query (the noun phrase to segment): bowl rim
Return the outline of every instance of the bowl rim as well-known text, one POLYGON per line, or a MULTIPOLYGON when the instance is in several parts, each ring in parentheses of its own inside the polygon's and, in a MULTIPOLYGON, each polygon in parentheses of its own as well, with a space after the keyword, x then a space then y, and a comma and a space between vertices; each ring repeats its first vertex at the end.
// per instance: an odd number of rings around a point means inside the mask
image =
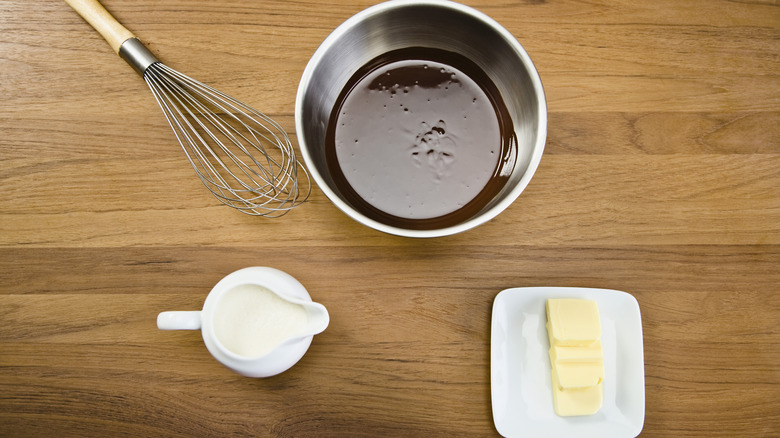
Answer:
POLYGON ((403 237, 423 238, 440 237, 456 234, 477 227, 494 218, 512 204, 526 188, 537 169, 542 157, 547 138, 547 109, 546 98, 539 74, 529 55, 516 38, 505 28, 495 20, 484 13, 469 6, 448 0, 390 0, 364 9, 350 17, 332 31, 317 48, 304 69, 297 92, 294 112, 295 124, 299 149, 310 174, 318 186, 330 201, 351 218, 364 225, 379 231, 403 237), (314 165, 305 137, 301 135, 304 131, 302 116, 304 95, 316 69, 333 43, 361 22, 372 16, 396 9, 421 6, 430 6, 446 8, 469 16, 488 25, 514 50, 525 67, 531 80, 534 92, 537 96, 537 110, 539 117, 535 143, 532 147, 532 153, 525 172, 509 193, 499 202, 476 216, 458 224, 443 228, 420 230, 402 228, 388 225, 367 217, 347 204, 329 187, 314 165))

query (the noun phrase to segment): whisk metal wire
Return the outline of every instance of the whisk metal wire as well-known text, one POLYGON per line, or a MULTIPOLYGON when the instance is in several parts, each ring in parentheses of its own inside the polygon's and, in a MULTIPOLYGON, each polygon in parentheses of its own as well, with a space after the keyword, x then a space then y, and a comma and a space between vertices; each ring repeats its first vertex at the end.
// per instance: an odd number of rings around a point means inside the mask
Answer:
POLYGON ((228 95, 191 78, 157 61, 146 68, 143 75, 188 159, 202 182, 221 202, 247 214, 274 217, 281 216, 307 199, 311 191, 308 172, 297 160, 289 137, 279 124, 267 116, 228 95), (305 178, 306 187, 299 187, 298 180, 299 169, 305 178))

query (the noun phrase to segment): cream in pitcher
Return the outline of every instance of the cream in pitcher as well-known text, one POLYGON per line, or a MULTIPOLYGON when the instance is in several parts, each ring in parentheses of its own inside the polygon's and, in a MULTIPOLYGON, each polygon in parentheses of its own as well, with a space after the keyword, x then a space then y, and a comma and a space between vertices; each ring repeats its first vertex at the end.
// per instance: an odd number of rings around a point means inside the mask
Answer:
POLYGON ((157 321, 160 330, 201 330, 204 342, 212 355, 225 366, 242 375, 253 377, 266 377, 281 373, 297 363, 309 348, 314 335, 322 332, 329 323, 329 314, 323 305, 313 302, 305 288, 296 279, 281 271, 265 267, 251 267, 234 272, 217 283, 206 298, 202 311, 171 311, 159 313, 157 321))
POLYGON ((232 352, 240 356, 253 357, 264 355, 286 340, 304 333, 308 319, 306 311, 302 305, 284 300, 267 288, 252 284, 244 284, 231 289, 222 298, 218 304, 214 316, 214 331, 219 342, 232 352))

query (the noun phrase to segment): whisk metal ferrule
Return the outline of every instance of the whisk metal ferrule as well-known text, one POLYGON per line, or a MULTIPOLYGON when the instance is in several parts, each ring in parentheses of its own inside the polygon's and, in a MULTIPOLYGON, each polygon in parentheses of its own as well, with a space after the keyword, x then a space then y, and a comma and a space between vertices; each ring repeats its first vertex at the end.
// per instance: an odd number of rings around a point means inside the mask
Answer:
POLYGON ((129 38, 121 44, 118 54, 123 59, 140 75, 143 77, 145 72, 149 66, 160 61, 149 51, 139 39, 135 38, 129 38))

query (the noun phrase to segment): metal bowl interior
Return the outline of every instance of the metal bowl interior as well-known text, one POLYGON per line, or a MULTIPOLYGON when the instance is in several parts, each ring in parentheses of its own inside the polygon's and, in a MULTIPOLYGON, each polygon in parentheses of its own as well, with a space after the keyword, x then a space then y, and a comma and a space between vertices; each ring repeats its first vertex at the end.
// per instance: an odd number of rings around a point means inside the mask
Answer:
POLYGON ((318 186, 334 204, 352 218, 368 226, 387 233, 411 237, 435 237, 458 233, 486 222, 508 207, 527 186, 540 161, 546 139, 547 117, 546 103, 540 78, 529 56, 520 44, 506 29, 484 14, 464 5, 447 1, 409 1, 400 0, 379 4, 356 14, 333 31, 315 52, 304 71, 298 91, 295 113, 297 135, 303 158, 318 186), (384 224, 366 217, 343 199, 329 173, 325 157, 325 141, 328 122, 333 106, 342 90, 354 73, 369 61, 386 52, 409 47, 425 47, 457 52, 469 58, 487 74, 498 89, 511 116, 518 144, 517 162, 507 183, 488 205, 472 217, 454 226, 432 230, 410 230, 384 224))

